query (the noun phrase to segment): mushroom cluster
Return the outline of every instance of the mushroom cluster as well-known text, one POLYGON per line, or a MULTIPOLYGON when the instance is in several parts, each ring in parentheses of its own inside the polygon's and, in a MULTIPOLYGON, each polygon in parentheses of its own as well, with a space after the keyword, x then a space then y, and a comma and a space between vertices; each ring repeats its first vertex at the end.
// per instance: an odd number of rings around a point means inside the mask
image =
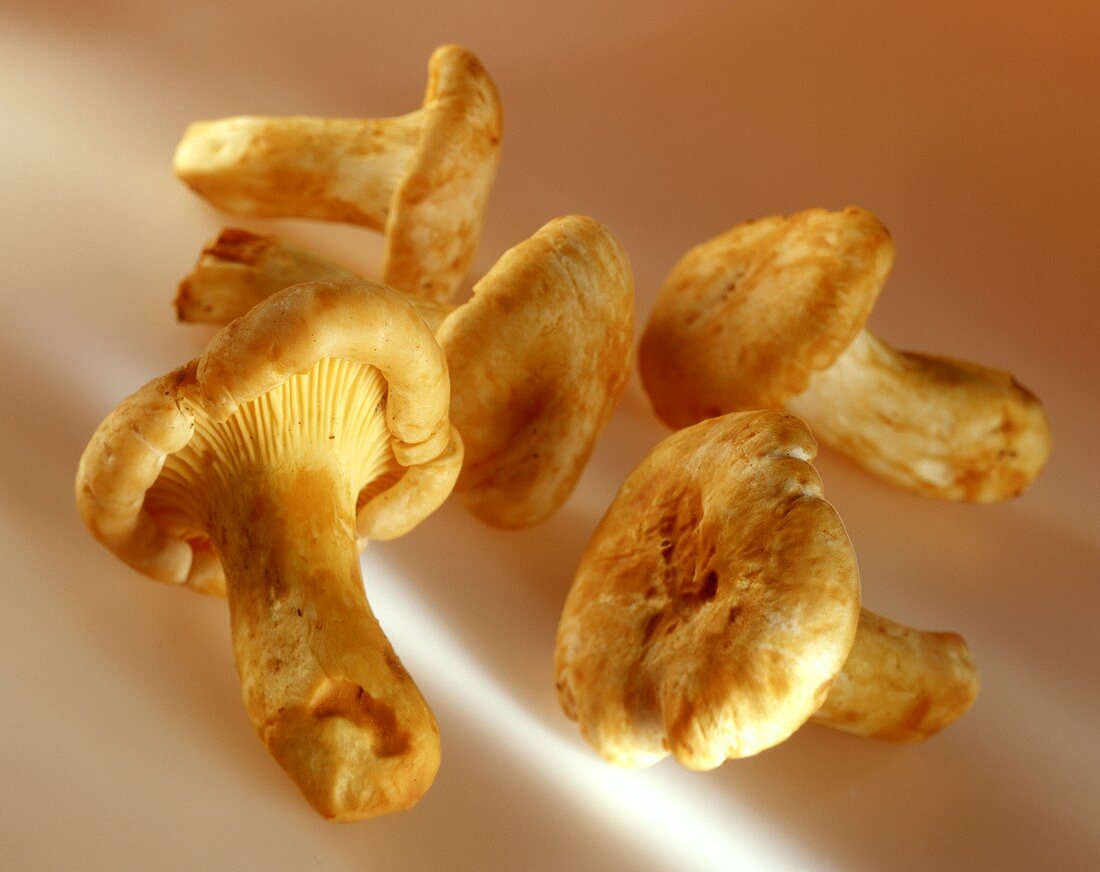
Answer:
MULTIPOLYGON (((629 370, 633 325, 633 278, 623 247, 598 221, 580 215, 553 220, 504 255, 474 287, 471 301, 453 306, 411 298, 446 353, 452 380, 451 415, 466 444, 466 459, 455 490, 474 514, 491 525, 507 528, 525 527, 548 518, 571 493, 624 388, 629 370)), ((298 281, 355 278, 352 272, 288 241, 229 228, 205 247, 193 271, 182 282, 175 302, 180 321, 225 324, 268 295, 298 281)))
POLYGON ((1040 402, 1007 373, 970 363, 893 350, 863 327, 893 263, 894 245, 885 227, 866 210, 850 207, 837 213, 819 209, 745 222, 684 254, 662 287, 639 346, 639 369, 655 413, 678 432, 661 443, 628 478, 596 530, 582 558, 560 622, 555 655, 558 700, 596 750, 609 761, 626 766, 646 765, 671 753, 686 767, 704 770, 780 743, 808 720, 864 736, 900 741, 923 740, 961 716, 977 697, 978 673, 966 642, 956 634, 914 631, 861 608, 859 575, 852 546, 810 463, 818 448, 807 423, 827 442, 886 482, 929 497, 987 502, 1017 497, 1042 470, 1050 450, 1050 426, 1040 402))
POLYGON ((387 640, 365 598, 358 555, 368 542, 407 534, 455 489, 475 516, 499 528, 525 527, 546 519, 568 499, 627 382, 633 347, 633 275, 623 247, 597 220, 573 214, 551 221, 500 257, 461 306, 451 303, 473 260, 500 151, 501 108, 495 87, 479 60, 464 47, 444 46, 432 54, 424 106, 409 115, 391 119, 235 118, 191 124, 176 150, 174 167, 181 180, 215 205, 236 215, 345 221, 384 231, 387 240, 380 285, 287 241, 229 228, 207 247, 176 296, 179 319, 222 325, 198 358, 136 392, 103 421, 81 459, 76 484, 78 509, 92 534, 132 567, 151 577, 227 598, 234 651, 246 710, 263 742, 317 810, 328 818, 353 821, 407 808, 429 788, 439 762, 439 732, 433 715, 387 640))
MULTIPOLYGON (((407 535, 454 491, 477 518, 500 529, 527 527, 549 518, 570 496, 624 389, 633 359, 634 282, 624 248, 599 221, 575 214, 554 219, 499 257, 461 305, 452 302, 473 261, 501 151, 501 108, 496 89, 477 57, 462 47, 445 45, 432 54, 424 105, 406 116, 385 119, 235 118, 192 123, 175 151, 175 172, 199 195, 232 215, 352 222, 386 233, 380 284, 287 240, 229 227, 206 245, 175 296, 178 320, 220 325, 201 355, 129 396, 99 426, 79 463, 77 507, 92 534, 134 569, 150 577, 226 598, 244 705, 260 738, 316 810, 329 819, 357 820, 408 808, 429 789, 441 757, 436 719, 370 611, 359 556, 368 542, 407 535)), ((973 364, 892 350, 863 327, 894 260, 891 236, 870 212, 852 208, 748 221, 687 253, 664 284, 638 350, 642 380, 658 416, 675 429, 629 476, 590 539, 564 605, 553 658, 559 702, 600 756, 620 766, 648 765, 670 754, 690 769, 705 769, 773 747, 810 720, 863 736, 902 741, 925 739, 965 713, 978 693, 978 674, 968 646, 958 634, 915 631, 863 609, 855 550, 813 467, 816 434, 887 482, 928 496, 989 502, 1019 495, 1041 470, 1049 450, 1050 428, 1039 401, 1006 373, 973 364)))

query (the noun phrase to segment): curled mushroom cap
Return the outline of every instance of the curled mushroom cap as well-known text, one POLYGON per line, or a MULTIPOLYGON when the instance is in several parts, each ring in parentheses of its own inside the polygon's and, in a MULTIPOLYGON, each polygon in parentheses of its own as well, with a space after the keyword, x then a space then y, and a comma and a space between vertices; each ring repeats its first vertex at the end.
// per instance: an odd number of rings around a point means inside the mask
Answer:
POLYGON ((929 735, 961 715, 978 691, 976 673, 963 642, 951 634, 920 634, 861 610, 856 558, 840 519, 824 499, 819 478, 810 463, 817 449, 806 425, 790 414, 767 411, 732 414, 704 421, 666 438, 630 475, 588 543, 564 608, 556 644, 555 669, 559 700, 589 742, 605 759, 622 766, 646 766, 671 753, 685 767, 707 770, 730 758, 749 756, 781 742, 809 718, 859 734, 907 740, 929 735))
POLYGON ((623 247, 598 221, 580 216, 567 216, 548 223, 528 239, 506 252, 475 286, 473 299, 444 318, 437 332, 453 372, 452 416, 465 441, 467 456, 456 489, 469 509, 485 522, 502 527, 522 527, 545 519, 563 503, 572 491, 625 386, 630 367, 633 330, 633 276, 623 247))
POLYGON ((815 712, 849 653, 856 631, 860 607, 858 566, 840 519, 821 495, 821 484, 808 460, 814 453, 813 437, 794 416, 763 412, 719 417, 678 432, 661 443, 628 478, 589 541, 564 608, 557 639, 555 672, 561 705, 600 754, 620 766, 647 765, 670 753, 690 769, 711 769, 728 758, 748 756, 783 741, 815 712))
POLYGON ((479 60, 466 48, 450 45, 438 48, 430 59, 427 91, 422 108, 405 116, 384 119, 280 118, 240 117, 192 123, 177 148, 174 161, 176 174, 199 194, 218 207, 237 215, 309 218, 358 224, 386 232, 386 249, 382 277, 384 283, 423 299, 445 301, 453 295, 469 268, 478 245, 486 204, 499 161, 502 118, 497 90, 479 60))
POLYGON ((81 459, 76 482, 77 507, 93 535, 135 569, 159 580, 217 590, 223 586, 228 594, 234 649, 246 709, 264 743, 318 811, 327 817, 352 821, 404 808, 415 802, 431 783, 439 760, 438 732, 433 715, 394 652, 365 599, 359 567, 359 540, 392 538, 411 529, 447 497, 461 467, 461 444, 448 419, 448 375, 442 351, 411 304, 393 291, 370 282, 304 284, 283 290, 217 334, 199 358, 145 386, 122 403, 99 427, 81 459))
POLYGON ((1049 453, 1050 427, 1039 401, 1006 373, 974 364, 893 350, 863 327, 893 263, 894 245, 885 227, 867 211, 851 207, 837 213, 815 208, 786 217, 776 216, 743 223, 687 252, 666 280, 640 345, 638 366, 657 415, 676 428, 719 414, 756 408, 785 408, 803 417, 823 439, 887 482, 928 496, 989 502, 1019 495, 1041 470, 1049 453))
MULTIPOLYGON (((633 277, 625 252, 611 233, 593 218, 573 215, 553 220, 504 255, 475 286, 472 300, 455 308, 421 300, 415 303, 447 354, 452 383, 451 419, 463 436, 466 459, 456 490, 473 513, 496 527, 521 527, 541 521, 554 512, 572 491, 625 386, 630 367, 633 326, 633 277)), ((176 303, 181 320, 220 323, 244 313, 261 299, 294 281, 347 277, 350 272, 293 243, 240 230, 227 230, 205 247, 193 272, 181 283, 176 303)))

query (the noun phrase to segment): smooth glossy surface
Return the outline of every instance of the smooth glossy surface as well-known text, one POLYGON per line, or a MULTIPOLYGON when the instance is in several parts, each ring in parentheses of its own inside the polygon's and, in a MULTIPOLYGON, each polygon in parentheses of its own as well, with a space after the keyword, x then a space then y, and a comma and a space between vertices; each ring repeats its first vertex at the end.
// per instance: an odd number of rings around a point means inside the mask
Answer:
MULTIPOLYGON (((1093 2, 1062 3, 1056 12, 1020 2, 972 12, 957 4, 715 3, 686 14, 666 4, 561 2, 522 14, 512 5, 330 3, 78 5, 0 1, 1 300, 0 533, 0 867, 6 869, 724 869, 1096 868, 1100 863, 1100 633, 1100 460, 1100 342, 1100 255, 1091 205, 1100 195, 1100 22, 1093 2), (495 79, 505 108, 503 158, 475 273, 554 216, 578 211, 600 219, 624 242, 637 276, 639 324, 669 268, 687 248, 747 217, 853 203, 875 211, 898 240, 899 261, 869 325, 896 345, 1011 368, 1048 406, 1055 436, 1051 464, 1023 499, 1001 506, 947 505, 889 489, 823 448, 816 465, 860 556, 866 606, 912 626, 963 632, 982 670, 983 692, 968 715, 926 744, 894 747, 808 726, 778 748, 705 774, 682 771, 670 761, 637 773, 605 766, 558 709, 551 675, 554 632, 573 569, 590 532, 628 471, 665 435, 634 382, 571 502, 545 526, 510 534, 484 528, 453 500, 408 538, 371 548, 363 571, 375 611, 438 716, 444 756, 434 787, 409 813, 344 827, 317 818, 253 736, 233 670, 225 603, 147 581, 122 565, 84 532, 72 503, 77 458, 99 420, 135 387, 198 353, 210 331, 174 324, 171 297, 205 241, 229 222, 171 177, 171 153, 189 121, 243 113, 390 116, 419 101, 429 52, 448 40, 471 46, 495 79)), ((376 276, 382 239, 360 228, 258 220, 244 226, 282 234, 376 276)))

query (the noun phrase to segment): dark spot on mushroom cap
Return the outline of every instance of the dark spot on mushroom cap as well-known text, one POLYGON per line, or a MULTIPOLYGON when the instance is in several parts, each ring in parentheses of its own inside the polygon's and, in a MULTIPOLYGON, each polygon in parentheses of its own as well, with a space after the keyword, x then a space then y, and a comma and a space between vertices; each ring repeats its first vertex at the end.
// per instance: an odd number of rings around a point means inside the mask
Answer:
POLYGON ((409 675, 401 663, 392 651, 386 651, 383 655, 383 659, 392 675, 399 681, 409 681, 409 675))
POLYGON ((713 600, 717 593, 719 578, 717 571, 711 570, 704 575, 701 585, 695 586, 696 578, 684 578, 684 584, 679 593, 680 601, 685 605, 699 605, 713 600))
POLYGON ((173 378, 173 386, 177 391, 186 385, 188 386, 196 384, 195 366, 189 365, 178 369, 173 378))
POLYGON ((688 737, 693 728, 696 714, 694 703, 689 699, 683 699, 680 703, 679 710, 667 728, 667 737, 670 745, 682 751, 690 749, 688 737))
POLYGON ((338 292, 330 285, 326 284, 322 284, 317 286, 315 293, 315 298, 321 310, 325 311, 333 309, 337 304, 339 297, 338 292))

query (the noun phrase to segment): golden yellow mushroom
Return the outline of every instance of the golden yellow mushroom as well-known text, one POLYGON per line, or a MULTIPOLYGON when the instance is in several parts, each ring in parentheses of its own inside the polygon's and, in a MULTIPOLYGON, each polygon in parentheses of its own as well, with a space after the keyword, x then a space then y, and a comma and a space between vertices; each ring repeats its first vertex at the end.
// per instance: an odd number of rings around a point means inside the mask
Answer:
POLYGON ((418 298, 445 302, 452 297, 471 265, 480 237, 486 205, 499 161, 503 118, 496 88, 478 59, 467 49, 449 44, 436 50, 430 59, 427 91, 421 109, 396 118, 366 119, 302 117, 239 117, 192 123, 177 147, 174 160, 175 173, 196 192, 224 211, 243 216, 307 218, 360 224, 386 233, 386 246, 381 281, 418 298))
POLYGON ((851 207, 837 213, 818 209, 746 222, 692 249, 677 264, 663 286, 639 346, 639 371, 657 415, 674 428, 720 414, 762 408, 784 408, 804 418, 819 437, 888 483, 931 497, 989 502, 1018 496, 1042 470, 1050 450, 1050 427, 1041 403, 1009 374, 972 363, 893 350, 863 327, 894 260, 894 245, 885 227, 869 212, 851 207))
POLYGON ((555 671, 560 705, 599 754, 618 766, 646 766, 670 754, 689 769, 710 769, 730 758, 748 757, 784 740, 809 719, 865 735, 906 740, 928 736, 964 713, 978 691, 977 674, 964 642, 951 634, 917 634, 861 609, 857 559, 837 513, 823 498, 821 482, 810 462, 817 450, 812 436, 800 419, 779 411, 726 414, 670 435, 630 474, 588 543, 563 610, 555 652, 555 671))
MULTIPOLYGON (((555 219, 505 254, 475 286, 472 300, 457 307, 414 300, 447 354, 452 380, 451 418, 465 440, 466 460, 456 489, 472 513, 498 527, 524 527, 545 519, 568 498, 621 394, 629 372, 633 331, 633 276, 623 248, 598 221, 575 215, 555 219)), ((288 284, 311 279, 349 279, 351 272, 297 245, 268 236, 228 228, 205 247, 193 271, 181 283, 176 303, 181 320, 224 323, 288 284)))
POLYGON ((317 810, 326 817, 353 821, 405 808, 418 799, 432 782, 439 760, 439 734, 433 715, 385 637, 364 595, 359 563, 360 544, 404 534, 441 504, 452 488, 462 460, 461 444, 448 419, 449 383, 443 352, 411 304, 382 285, 360 282, 301 284, 278 293, 215 335, 201 356, 131 395, 99 426, 81 460, 76 481, 77 506, 91 533, 132 567, 158 580, 227 592, 234 649, 245 707, 263 742, 317 810))

